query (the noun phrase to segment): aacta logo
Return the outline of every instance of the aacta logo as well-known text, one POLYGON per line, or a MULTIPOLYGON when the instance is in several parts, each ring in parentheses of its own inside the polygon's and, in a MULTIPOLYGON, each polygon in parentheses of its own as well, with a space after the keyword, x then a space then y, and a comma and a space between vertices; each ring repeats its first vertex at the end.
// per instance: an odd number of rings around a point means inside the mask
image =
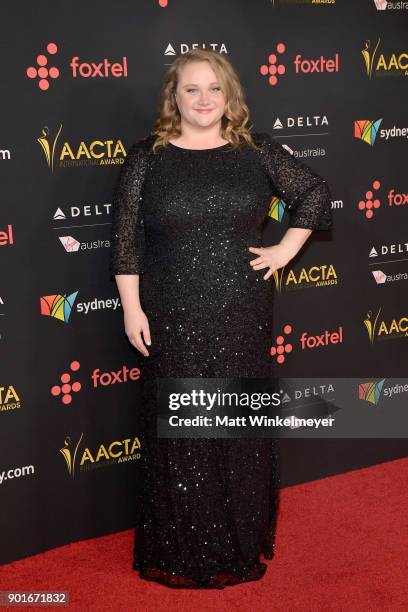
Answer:
POLYGON ((402 316, 398 319, 394 318, 388 321, 383 319, 379 321, 379 317, 381 310, 381 306, 375 315, 371 310, 369 310, 364 320, 364 324, 366 328, 371 345, 376 340, 384 340, 408 336, 408 316, 402 316))
POLYGON ((0 411, 5 412, 17 409, 21 407, 20 399, 15 389, 12 385, 7 386, 0 386, 0 411))
POLYGON ((371 382, 359 384, 358 395, 359 393, 359 399, 369 402, 375 405, 377 405, 381 396, 381 393, 385 379, 380 380, 382 381, 375 382, 371 382))
POLYGON ((364 61, 367 76, 371 79, 374 76, 408 76, 408 52, 392 53, 387 55, 378 52, 381 39, 379 37, 376 43, 372 44, 370 40, 366 40, 361 51, 364 61))
POLYGON ((279 293, 282 293, 282 287, 286 290, 292 290, 313 287, 332 286, 338 284, 338 276, 333 264, 323 264, 319 266, 311 266, 308 268, 303 267, 298 273, 291 268, 286 275, 285 271, 285 266, 273 273, 276 288, 279 293))
POLYGON ((138 451, 142 448, 138 437, 128 438, 121 440, 114 440, 108 443, 103 443, 96 447, 90 447, 80 448, 83 437, 83 431, 77 441, 72 441, 70 435, 65 438, 63 447, 58 450, 64 458, 68 473, 73 480, 76 474, 76 468, 79 467, 79 472, 88 471, 95 468, 104 467, 137 460, 141 458, 141 453, 138 451))
MULTIPOLYGON (((69 65, 71 69, 71 74, 73 78, 107 78, 112 77, 116 78, 121 77, 125 78, 128 76, 127 63, 127 57, 123 57, 121 62, 112 63, 106 58, 99 62, 81 62, 79 56, 74 56, 69 65)), ((38 79, 37 84, 41 91, 46 91, 50 88, 50 83, 49 79, 57 79, 60 75, 59 69, 55 66, 49 66, 49 57, 45 54, 41 53, 37 57, 35 66, 28 67, 25 74, 32 80, 38 79)), ((58 50, 57 44, 51 42, 46 45, 46 52, 51 56, 57 54, 58 50)))
POLYGON ((82 141, 78 144, 63 142, 59 155, 56 153, 57 145, 62 129, 61 123, 54 137, 51 136, 49 128, 46 126, 42 128, 41 135, 36 139, 43 151, 49 169, 53 172, 55 163, 58 159, 60 167, 99 166, 123 164, 126 156, 126 152, 121 140, 96 140, 88 142, 82 141))
MULTIPOLYGON (((333 58, 326 59, 323 55, 316 59, 305 59, 298 53, 292 61, 294 68, 296 74, 328 73, 339 72, 339 52, 333 58)), ((284 55, 286 51, 286 45, 281 42, 277 44, 274 52, 268 56, 268 63, 260 65, 260 72, 262 76, 268 77, 268 83, 272 86, 278 85, 279 78, 286 74, 286 65, 284 59, 284 55)))

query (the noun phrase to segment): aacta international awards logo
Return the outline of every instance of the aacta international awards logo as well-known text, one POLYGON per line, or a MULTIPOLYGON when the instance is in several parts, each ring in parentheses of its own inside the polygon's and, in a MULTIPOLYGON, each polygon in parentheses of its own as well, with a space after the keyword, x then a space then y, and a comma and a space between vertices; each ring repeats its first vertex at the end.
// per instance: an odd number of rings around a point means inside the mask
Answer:
POLYGON ((385 378, 377 382, 373 382, 361 383, 358 390, 359 394, 359 399, 366 401, 375 405, 378 405, 379 400, 381 396, 381 392, 385 381, 385 378))
POLYGON ((54 161, 56 145, 62 129, 62 124, 60 124, 56 134, 53 138, 50 135, 50 131, 47 126, 43 127, 41 131, 41 135, 37 138, 37 142, 39 143, 42 148, 49 168, 53 173, 54 165, 54 161))
POLYGON ((370 80, 374 77, 393 76, 408 76, 408 52, 401 52, 397 53, 393 52, 388 54, 381 53, 377 54, 381 40, 379 37, 375 44, 369 39, 365 40, 361 53, 363 57, 367 76, 370 80))
POLYGON ((366 327, 369 338, 371 344, 373 344, 376 336, 376 332, 378 320, 381 311, 380 307, 375 317, 370 309, 367 313, 366 319, 364 319, 364 324, 366 327))
POLYGON ((338 285, 338 276, 335 268, 333 264, 321 264, 307 267, 302 267, 298 272, 291 268, 287 270, 285 266, 274 272, 273 277, 278 294, 281 295, 283 290, 298 290, 303 288, 318 287, 326 287, 338 285))
POLYGON ((120 139, 112 139, 104 140, 96 139, 88 142, 82 141, 74 144, 68 141, 64 141, 59 149, 59 154, 56 154, 57 143, 62 129, 62 124, 60 124, 54 136, 52 135, 50 129, 46 126, 42 128, 40 136, 36 139, 43 151, 48 166, 53 173, 55 162, 58 162, 60 168, 65 167, 99 166, 118 165, 123 164, 127 154, 124 145, 120 139))
POLYGON ((381 310, 381 306, 375 314, 370 310, 369 310, 364 320, 364 324, 367 330, 371 346, 375 340, 386 340, 405 337, 408 337, 408 317, 403 315, 398 318, 393 318, 390 320, 383 320, 379 321, 379 317, 381 310))
POLYGON ((70 436, 66 436, 63 447, 58 450, 64 458, 69 476, 74 479, 77 472, 84 472, 99 468, 131 462, 141 459, 141 446, 140 439, 136 436, 132 438, 128 437, 124 439, 115 439, 107 443, 101 443, 94 448, 90 446, 80 449, 80 446, 83 439, 83 431, 77 441, 73 441, 70 436))
POLYGON ((70 436, 67 436, 64 441, 64 447, 58 450, 62 455, 64 457, 69 475, 74 479, 75 475, 75 471, 76 461, 77 454, 80 443, 83 437, 83 432, 81 432, 81 435, 76 444, 72 443, 70 436))

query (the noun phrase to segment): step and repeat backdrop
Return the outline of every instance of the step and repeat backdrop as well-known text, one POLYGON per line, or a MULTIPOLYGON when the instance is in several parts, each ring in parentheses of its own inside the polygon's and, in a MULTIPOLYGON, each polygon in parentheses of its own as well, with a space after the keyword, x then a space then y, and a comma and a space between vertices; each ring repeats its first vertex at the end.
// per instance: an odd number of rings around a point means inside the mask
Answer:
MULTIPOLYGON (((284 353, 270 350, 277 376, 318 377, 359 377, 356 393, 362 405, 393 413, 393 397, 408 393, 408 385, 399 385, 390 393, 392 378, 407 375, 408 188, 407 162, 408 2, 333 0, 221 0, 150 0, 86 3, 41 1, 31 5, 20 1, 3 3, 1 25, 2 74, 0 132, 0 168, 1 190, 0 235, 1 282, 0 289, 0 420, 1 564, 64 544, 133 527, 143 491, 139 464, 145 448, 139 429, 141 360, 125 336, 119 293, 108 271, 112 196, 115 182, 132 143, 149 134, 155 120, 163 74, 176 58, 192 48, 211 48, 228 57, 236 67, 245 89, 254 131, 267 132, 326 178, 332 190, 333 232, 315 232, 295 259, 269 281, 274 295, 274 328, 271 346, 291 346, 284 353)), ((407 455, 406 430, 398 437, 306 440, 282 439, 282 485, 289 485, 407 455)), ((285 202, 271 201, 265 244, 275 244, 287 228, 285 202)), ((315 393, 311 387, 298 389, 297 402, 315 393)))

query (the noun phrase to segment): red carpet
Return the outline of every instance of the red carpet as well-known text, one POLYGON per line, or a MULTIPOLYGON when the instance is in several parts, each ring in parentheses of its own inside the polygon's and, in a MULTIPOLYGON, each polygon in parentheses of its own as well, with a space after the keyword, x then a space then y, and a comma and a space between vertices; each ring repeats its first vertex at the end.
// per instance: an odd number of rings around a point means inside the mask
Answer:
MULTIPOLYGON (((66 546, 0 567, 0 590, 68 590, 71 596, 70 612, 76 610, 151 612, 215 611, 220 612, 259 610, 268 612, 319 611, 391 612, 408 610, 408 459, 402 459, 282 490, 277 535, 277 557, 269 562, 266 575, 263 580, 226 588, 221 591, 173 590, 157 584, 140 580, 131 567, 133 536, 132 530, 66 546)), ((2 609, 34 609, 19 606, 2 609)), ((56 608, 43 607, 35 609, 47 610, 56 608)))

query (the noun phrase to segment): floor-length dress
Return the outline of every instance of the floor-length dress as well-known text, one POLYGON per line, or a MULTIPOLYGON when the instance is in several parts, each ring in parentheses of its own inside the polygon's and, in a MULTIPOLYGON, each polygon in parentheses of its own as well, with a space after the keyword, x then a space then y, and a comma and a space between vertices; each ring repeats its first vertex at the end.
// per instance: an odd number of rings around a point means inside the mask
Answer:
POLYGON ((273 377, 270 350, 272 334, 272 282, 262 280, 267 268, 255 272, 248 263, 258 255, 248 251, 248 246, 263 246, 261 229, 273 194, 282 199, 290 216, 289 226, 327 231, 332 225, 330 194, 327 184, 314 170, 299 161, 265 133, 255 133, 253 137, 259 148, 254 150, 245 142, 235 151, 227 144, 211 149, 190 150, 170 144, 154 153, 151 148, 156 136, 149 135, 132 146, 120 173, 113 202, 110 274, 139 274, 140 301, 149 321, 152 340, 149 357, 140 356, 142 375, 142 407, 144 451, 140 522, 135 528, 134 567, 142 578, 178 588, 218 588, 261 578, 268 567, 259 558, 273 559, 280 483, 278 439, 229 439, 219 438, 173 439, 156 437, 156 377, 273 377))

